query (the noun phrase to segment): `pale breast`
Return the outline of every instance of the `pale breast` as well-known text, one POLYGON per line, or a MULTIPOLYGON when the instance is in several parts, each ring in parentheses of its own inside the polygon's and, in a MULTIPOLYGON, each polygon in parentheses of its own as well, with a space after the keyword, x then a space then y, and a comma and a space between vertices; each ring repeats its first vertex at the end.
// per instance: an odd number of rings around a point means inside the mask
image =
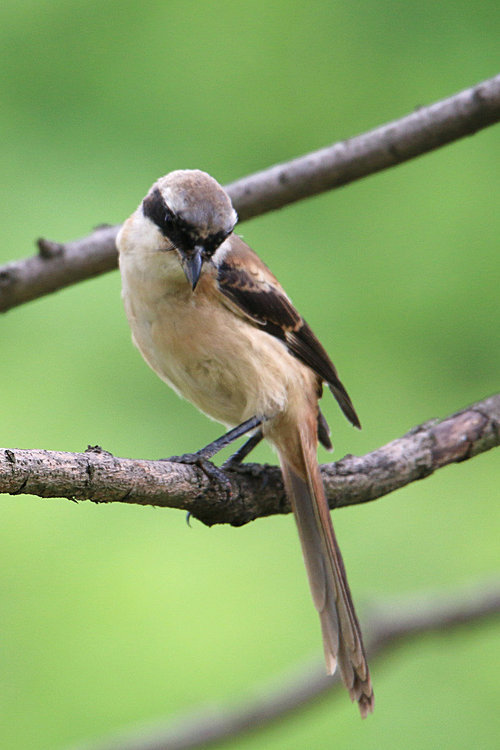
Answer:
POLYGON ((178 262, 170 253, 158 253, 158 257, 148 258, 147 263, 133 255, 121 257, 120 264, 123 281, 123 299, 134 342, 151 368, 180 395, 190 401, 210 417, 228 426, 234 426, 253 416, 273 416, 286 410, 291 394, 309 373, 305 367, 289 354, 282 342, 262 331, 221 304, 209 275, 203 276, 193 294, 178 262))
POLYGON ((150 329, 150 339, 153 349, 152 357, 155 363, 154 369, 182 395, 211 417, 228 425, 235 425, 255 415, 273 415, 286 407, 289 374, 283 364, 284 346, 236 316, 223 306, 214 306, 195 293, 188 303, 171 305, 171 300, 164 299, 158 308, 158 314, 150 329))

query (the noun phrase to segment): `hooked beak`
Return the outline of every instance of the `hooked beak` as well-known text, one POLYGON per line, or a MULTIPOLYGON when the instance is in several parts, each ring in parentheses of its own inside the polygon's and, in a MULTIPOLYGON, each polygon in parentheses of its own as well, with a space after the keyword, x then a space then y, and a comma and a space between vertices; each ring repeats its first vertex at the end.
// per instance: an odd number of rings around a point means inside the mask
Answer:
POLYGON ((183 257, 182 263, 184 272, 187 279, 193 290, 194 291, 199 280, 201 272, 203 260, 202 255, 203 247, 199 246, 195 246, 189 254, 186 253, 183 257))

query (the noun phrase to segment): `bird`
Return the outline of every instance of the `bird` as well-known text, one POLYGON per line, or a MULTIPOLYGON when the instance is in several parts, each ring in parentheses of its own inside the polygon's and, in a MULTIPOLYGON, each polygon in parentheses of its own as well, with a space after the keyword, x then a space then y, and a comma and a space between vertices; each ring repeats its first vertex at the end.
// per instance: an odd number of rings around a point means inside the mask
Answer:
POLYGON ((362 635, 330 515, 317 457, 318 441, 331 450, 330 431, 318 403, 326 383, 347 419, 359 429, 361 422, 328 354, 270 270, 258 256, 234 231, 238 218, 227 192, 212 176, 198 169, 179 169, 157 180, 131 216, 124 222, 117 237, 123 301, 133 340, 147 364, 172 388, 210 418, 223 424, 229 432, 192 456, 206 463, 221 447, 248 433, 250 437, 228 462, 237 465, 263 437, 277 450, 285 488, 295 517, 313 601, 319 615, 327 673, 333 674, 337 668, 353 702, 357 700, 362 718, 373 711, 374 696, 362 635))

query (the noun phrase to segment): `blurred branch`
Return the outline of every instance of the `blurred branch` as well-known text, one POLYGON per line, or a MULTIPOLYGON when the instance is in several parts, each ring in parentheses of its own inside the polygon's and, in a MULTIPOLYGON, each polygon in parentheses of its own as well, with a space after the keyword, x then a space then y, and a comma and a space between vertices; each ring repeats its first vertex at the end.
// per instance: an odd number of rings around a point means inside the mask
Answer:
POLYGON ((500 120, 500 74, 471 88, 426 107, 419 107, 411 114, 365 133, 282 164, 277 165, 232 183, 227 188, 240 217, 247 219, 310 196, 345 185, 358 179, 404 162, 478 131, 500 120))
MULTIPOLYGON (((421 107, 411 114, 365 133, 233 182, 226 188, 242 221, 302 199, 340 186, 398 164, 476 132, 500 120, 500 74, 475 86, 427 107, 421 107)), ((0 267, 0 312, 77 282, 111 270, 118 264, 115 240, 119 226, 98 229, 86 238, 63 244, 42 239, 38 241, 39 255, 0 267)))
MULTIPOLYGON (((278 467, 248 464, 226 473, 232 491, 229 499, 227 486, 207 477, 199 467, 165 461, 134 460, 116 457, 96 446, 83 453, 68 453, 40 450, 0 449, 0 492, 103 502, 119 502, 184 509, 206 524, 227 523, 238 526, 260 517, 290 511, 278 467)), ((413 429, 406 435, 362 457, 346 456, 340 461, 322 466, 322 473, 331 508, 362 503, 373 500, 430 474, 448 464, 469 459, 500 444, 500 393, 440 421, 428 422, 413 429)))
MULTIPOLYGON (((288 676, 279 686, 264 690, 241 706, 234 708, 201 708, 178 720, 146 730, 130 732, 114 739, 94 744, 79 745, 75 750, 190 750, 204 748, 230 740, 234 741, 243 734, 260 729, 323 698, 341 686, 337 673, 333 678, 324 674, 324 668, 316 661, 298 676, 288 676)), ((452 629, 498 615, 500 611, 500 585, 483 584, 473 590, 469 588, 446 595, 413 597, 411 601, 379 604, 376 611, 363 623, 369 658, 380 657, 407 640, 432 632, 448 632, 452 629)))
POLYGON ((117 267, 117 252, 115 242, 120 225, 113 227, 100 227, 87 237, 68 243, 56 243, 42 239, 38 240, 39 254, 26 259, 12 262, 0 267, 0 312, 5 312, 14 307, 63 288, 69 285, 100 275, 117 267))

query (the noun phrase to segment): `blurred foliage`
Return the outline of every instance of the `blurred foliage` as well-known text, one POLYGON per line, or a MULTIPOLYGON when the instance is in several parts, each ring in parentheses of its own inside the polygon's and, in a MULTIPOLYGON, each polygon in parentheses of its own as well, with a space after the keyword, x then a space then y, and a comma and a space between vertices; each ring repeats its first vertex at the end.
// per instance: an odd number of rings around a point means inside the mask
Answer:
MULTIPOLYGON (((2 179, 2 262, 30 255, 37 235, 62 240, 85 235, 97 223, 123 221, 158 176, 176 167, 201 167, 224 182, 383 123, 498 73, 500 5, 492 0, 403 3, 392 1, 241 2, 3 0, 0 16, 0 167, 2 179)), ((187 527, 181 512, 4 496, 0 505, 1 748, 62 749, 69 743, 182 712, 199 703, 242 699, 260 684, 321 650, 319 628, 308 593, 292 518, 270 518, 240 529, 187 527)), ((500 384, 498 239, 500 232, 498 204, 500 132, 497 126, 411 163, 243 225, 240 231, 273 269, 334 358, 364 423, 361 434, 351 429, 327 395, 323 408, 333 428, 338 456, 371 450, 428 418, 445 415, 498 390, 500 384)), ((220 434, 220 429, 170 392, 143 363, 132 345, 121 305, 117 272, 13 310, 2 318, 2 445, 79 451, 96 442, 118 455, 156 458, 195 449, 220 434)), ((256 736, 230 745, 239 748, 391 748, 447 748, 494 747, 499 735, 498 649, 493 659, 495 628, 483 626, 448 637, 428 637, 372 666, 378 705, 374 717, 362 723, 344 694, 256 736)), ((367 506, 336 512, 335 520, 358 607, 383 595, 450 587, 492 573, 498 560, 498 457, 492 452, 367 506)), ((274 460, 264 446, 255 460, 274 460)))

